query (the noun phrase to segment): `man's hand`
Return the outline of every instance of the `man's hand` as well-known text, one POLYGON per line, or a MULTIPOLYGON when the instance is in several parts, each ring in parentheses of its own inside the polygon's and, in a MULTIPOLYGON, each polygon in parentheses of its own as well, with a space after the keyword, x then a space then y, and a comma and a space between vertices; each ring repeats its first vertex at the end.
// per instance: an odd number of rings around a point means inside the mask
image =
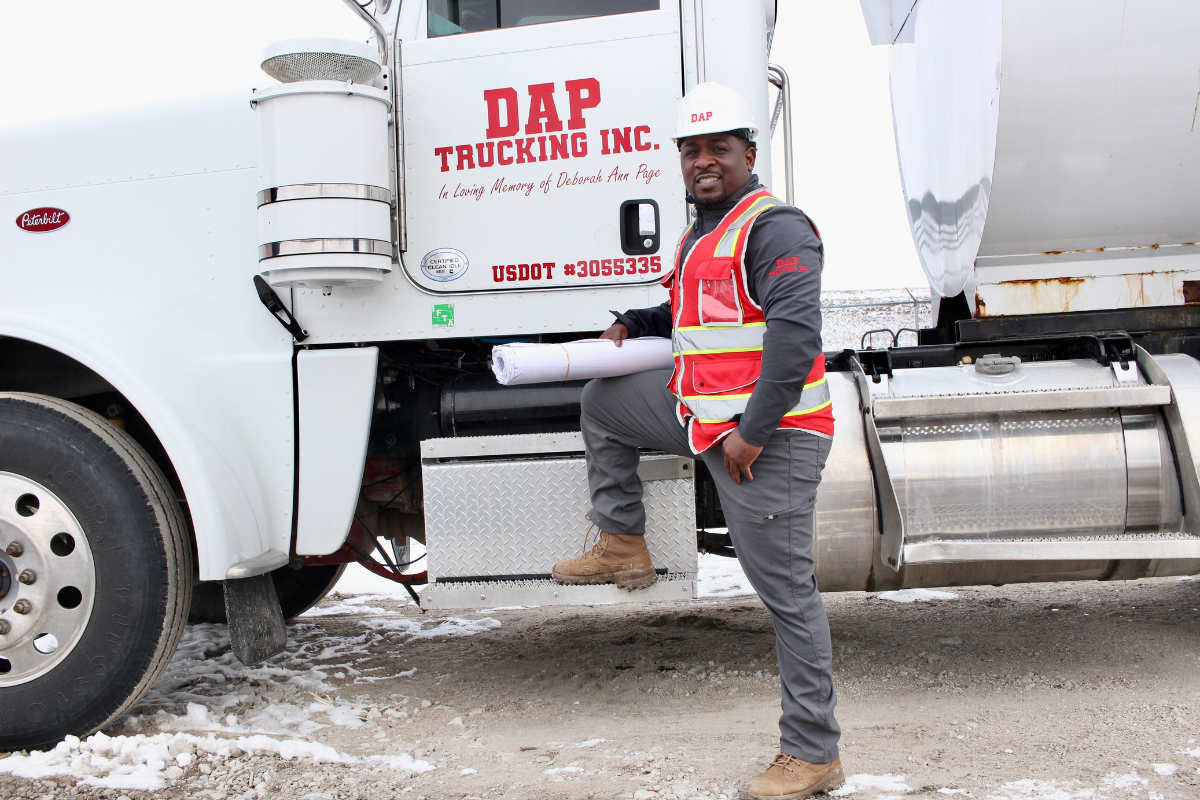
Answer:
POLYGON ((600 339, 606 339, 613 340, 616 346, 620 347, 629 334, 628 328, 623 324, 618 322, 614 324, 601 334, 600 339))
POLYGON ((747 480, 752 481, 751 465, 764 449, 749 444, 740 436, 740 432, 736 429, 723 440, 723 453, 725 466, 730 476, 736 484, 741 484, 743 472, 747 480))

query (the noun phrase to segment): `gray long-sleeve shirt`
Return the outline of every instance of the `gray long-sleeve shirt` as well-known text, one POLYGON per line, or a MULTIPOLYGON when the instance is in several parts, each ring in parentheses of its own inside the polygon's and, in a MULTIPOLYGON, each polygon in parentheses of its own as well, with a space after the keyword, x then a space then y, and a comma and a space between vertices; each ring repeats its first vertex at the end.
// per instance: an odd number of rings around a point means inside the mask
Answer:
MULTIPOLYGON (((814 224, 796 207, 780 205, 760 214, 754 223, 746 244, 745 261, 749 296, 761 307, 766 318, 761 375, 737 428, 745 441, 753 446, 764 446, 784 414, 797 404, 806 379, 821 348, 820 282, 823 263, 823 245, 814 224)), ((755 175, 745 186, 722 203, 710 206, 696 205, 697 218, 681 250, 686 257, 698 238, 712 231, 728 211, 749 194, 763 188, 755 175)), ((672 320, 669 301, 657 307, 631 310, 615 316, 628 328, 630 338, 645 336, 671 336, 672 320)))

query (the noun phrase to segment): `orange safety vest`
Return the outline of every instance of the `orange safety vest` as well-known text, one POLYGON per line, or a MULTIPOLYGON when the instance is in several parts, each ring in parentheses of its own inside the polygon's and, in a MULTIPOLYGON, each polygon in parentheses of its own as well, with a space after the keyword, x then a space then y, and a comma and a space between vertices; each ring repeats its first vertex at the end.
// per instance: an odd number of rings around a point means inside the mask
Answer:
MULTIPOLYGON (((670 289, 674 369, 669 388, 678 399, 677 414, 688 430, 690 445, 695 453, 703 452, 738 427, 735 418, 744 412, 760 375, 766 320, 761 308, 749 295, 744 260, 746 242, 756 216, 783 203, 764 189, 747 196, 729 211, 714 230, 699 239, 685 258, 682 251, 687 231, 676 254, 676 270, 662 281, 670 289)), ((799 428, 832 436, 834 428, 831 398, 825 375, 824 353, 817 355, 797 405, 783 415, 779 428, 799 428)))

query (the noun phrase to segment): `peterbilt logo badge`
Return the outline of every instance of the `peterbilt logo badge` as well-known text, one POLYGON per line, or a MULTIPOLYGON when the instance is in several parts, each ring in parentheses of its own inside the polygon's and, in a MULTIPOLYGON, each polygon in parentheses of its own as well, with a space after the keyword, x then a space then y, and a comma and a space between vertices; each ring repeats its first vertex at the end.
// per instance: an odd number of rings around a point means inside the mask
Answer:
POLYGON ((43 207, 29 210, 16 217, 16 224, 20 229, 30 232, 47 232, 59 229, 66 225, 70 220, 69 214, 61 209, 50 207, 43 207))

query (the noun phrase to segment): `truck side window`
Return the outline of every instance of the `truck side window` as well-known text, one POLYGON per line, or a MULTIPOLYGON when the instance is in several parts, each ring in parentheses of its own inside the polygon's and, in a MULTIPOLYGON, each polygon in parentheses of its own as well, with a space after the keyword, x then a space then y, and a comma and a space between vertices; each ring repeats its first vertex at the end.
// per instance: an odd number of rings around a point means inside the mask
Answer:
POLYGON ((660 6, 659 0, 428 0, 427 36, 431 38, 449 35, 552 22, 651 10, 657 10, 660 6))

